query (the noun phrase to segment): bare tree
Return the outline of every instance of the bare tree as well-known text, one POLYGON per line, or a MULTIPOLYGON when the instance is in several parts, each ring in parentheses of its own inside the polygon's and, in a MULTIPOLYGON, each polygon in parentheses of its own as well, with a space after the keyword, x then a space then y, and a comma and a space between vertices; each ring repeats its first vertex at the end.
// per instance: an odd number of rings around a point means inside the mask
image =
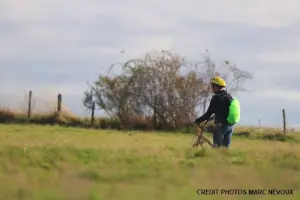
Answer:
MULTIPOLYGON (((147 119, 151 118, 155 128, 161 127, 170 128, 179 128, 188 123, 191 117, 195 115, 196 107, 200 105, 204 105, 210 96, 207 85, 210 78, 221 71, 216 68, 216 64, 212 62, 209 56, 205 57, 202 62, 194 63, 189 63, 179 56, 166 51, 147 53, 144 58, 140 59, 130 60, 122 65, 123 73, 115 77, 110 77, 107 75, 100 75, 98 80, 85 92, 85 97, 83 102, 85 107, 90 108, 93 96, 99 108, 106 111, 110 116, 118 118, 125 127, 131 126, 136 119, 147 119)), ((241 90, 239 82, 249 77, 249 75, 236 67, 228 64, 226 65, 221 65, 222 69, 227 69, 227 73, 223 73, 226 80, 229 76, 233 77, 232 85, 233 91, 241 90)))

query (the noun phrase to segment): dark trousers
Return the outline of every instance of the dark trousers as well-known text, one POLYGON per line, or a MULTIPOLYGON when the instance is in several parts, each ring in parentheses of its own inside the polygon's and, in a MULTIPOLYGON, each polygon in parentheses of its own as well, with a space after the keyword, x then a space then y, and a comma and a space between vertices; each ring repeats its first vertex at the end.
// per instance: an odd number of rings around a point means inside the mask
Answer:
POLYGON ((213 145, 215 148, 226 147, 224 148, 229 148, 230 144, 231 144, 231 140, 234 128, 234 125, 225 124, 223 125, 216 125, 216 128, 213 135, 213 145))

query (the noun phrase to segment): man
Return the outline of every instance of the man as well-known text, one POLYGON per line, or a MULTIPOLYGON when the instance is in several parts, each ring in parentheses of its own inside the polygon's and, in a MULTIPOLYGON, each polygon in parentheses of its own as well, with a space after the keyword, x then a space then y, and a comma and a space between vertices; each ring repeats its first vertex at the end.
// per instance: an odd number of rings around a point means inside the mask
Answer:
POLYGON ((205 114, 195 120, 195 123, 198 124, 202 123, 202 122, 207 120, 213 115, 211 114, 215 114, 215 120, 216 128, 213 135, 213 145, 215 148, 226 147, 224 148, 229 148, 231 142, 231 138, 233 133, 234 125, 229 124, 227 120, 228 114, 229 114, 229 110, 230 100, 232 100, 232 96, 225 90, 226 83, 221 77, 218 76, 214 77, 210 80, 211 86, 212 92, 213 90, 214 95, 211 100, 210 103, 209 107, 205 114))

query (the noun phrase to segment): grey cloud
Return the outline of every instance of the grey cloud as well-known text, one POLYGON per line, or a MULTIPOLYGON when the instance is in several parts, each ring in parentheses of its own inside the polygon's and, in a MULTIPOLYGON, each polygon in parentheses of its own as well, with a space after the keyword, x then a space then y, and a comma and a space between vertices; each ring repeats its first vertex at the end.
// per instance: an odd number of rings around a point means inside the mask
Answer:
POLYGON ((299 43, 299 39, 298 36, 300 32, 300 28, 298 25, 281 28, 266 28, 250 27, 241 25, 236 27, 234 31, 223 40, 221 44, 227 46, 232 45, 238 47, 239 50, 255 52, 257 53, 264 52, 275 52, 288 50, 292 50, 295 48, 290 44, 299 43))
POLYGON ((53 84, 85 84, 86 81, 90 81, 96 78, 97 74, 106 72, 102 68, 107 69, 110 64, 109 61, 104 62, 98 61, 100 62, 81 62, 71 61, 67 62, 57 61, 47 61, 41 62, 35 61, 23 62, 9 62, 5 65, 0 62, 0 66, 7 66, 6 70, 0 75, 1 79, 2 86, 4 87, 5 85, 9 86, 13 83, 20 86, 24 86, 34 84, 46 84, 44 85, 53 84))
POLYGON ((294 70, 294 73, 290 73, 288 76, 284 75, 284 71, 283 70, 282 74, 275 77, 274 77, 273 81, 276 83, 274 85, 280 89, 294 90, 300 93, 300 78, 299 80, 300 68, 296 73, 294 70))
POLYGON ((252 69, 254 76, 253 80, 251 82, 252 87, 257 89, 258 87, 260 90, 272 88, 277 88, 296 89, 299 87, 300 83, 298 77, 297 77, 300 72, 299 64, 295 63, 293 64, 285 63, 284 65, 276 63, 274 63, 256 62, 253 68, 252 69))
POLYGON ((101 57, 101 55, 95 53, 97 47, 105 47, 114 48, 116 54, 125 48, 139 41, 141 34, 143 37, 161 35, 161 33, 157 30, 146 29, 142 29, 121 19, 102 16, 85 23, 70 20, 54 21, 51 22, 47 21, 43 23, 25 22, 21 24, 8 23, 6 24, 12 28, 8 28, 4 31, 0 31, 2 46, 8 53, 7 49, 11 48, 12 52, 2 59, 12 59, 17 56, 23 60, 62 60, 87 60, 97 60, 97 56, 101 57), (45 31, 49 31, 49 35, 44 35, 45 31), (43 33, 35 32, 42 29, 43 33))
POLYGON ((240 93, 239 92, 238 97, 241 103, 241 124, 257 124, 259 119, 262 119, 265 125, 272 126, 279 124, 281 127, 282 121, 282 109, 285 109, 287 114, 288 122, 290 126, 299 126, 300 124, 299 117, 300 119, 300 113, 298 104, 298 100, 287 100, 283 98, 277 98, 275 99, 271 97, 268 98, 259 96, 254 93, 250 94, 240 93))

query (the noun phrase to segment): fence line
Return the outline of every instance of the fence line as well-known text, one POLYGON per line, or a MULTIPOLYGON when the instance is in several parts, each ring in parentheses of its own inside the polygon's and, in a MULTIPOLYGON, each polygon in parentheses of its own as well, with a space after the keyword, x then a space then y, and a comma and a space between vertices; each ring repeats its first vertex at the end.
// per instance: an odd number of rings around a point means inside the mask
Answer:
MULTIPOLYGON (((57 100, 56 111, 55 111, 57 116, 60 116, 62 113, 62 94, 59 93, 57 96, 57 100)), ((27 114, 27 118, 30 119, 32 115, 32 100, 33 92, 31 89, 29 92, 28 105, 27 114)), ((92 102, 91 115, 91 125, 94 125, 95 119, 95 106, 96 108, 95 102, 92 102)))
MULTIPOLYGON (((33 92, 31 89, 29 92, 27 115, 28 119, 30 119, 32 115, 32 100, 33 92)), ((60 116, 62 111, 62 94, 59 93, 57 96, 57 100, 56 113, 57 116, 60 116)), ((286 113, 285 109, 282 109, 282 113, 283 127, 283 133, 285 136, 287 132, 286 119, 286 113)), ((94 101, 93 100, 91 110, 91 114, 90 119, 91 125, 94 125, 95 121, 95 108, 96 106, 94 101)))

